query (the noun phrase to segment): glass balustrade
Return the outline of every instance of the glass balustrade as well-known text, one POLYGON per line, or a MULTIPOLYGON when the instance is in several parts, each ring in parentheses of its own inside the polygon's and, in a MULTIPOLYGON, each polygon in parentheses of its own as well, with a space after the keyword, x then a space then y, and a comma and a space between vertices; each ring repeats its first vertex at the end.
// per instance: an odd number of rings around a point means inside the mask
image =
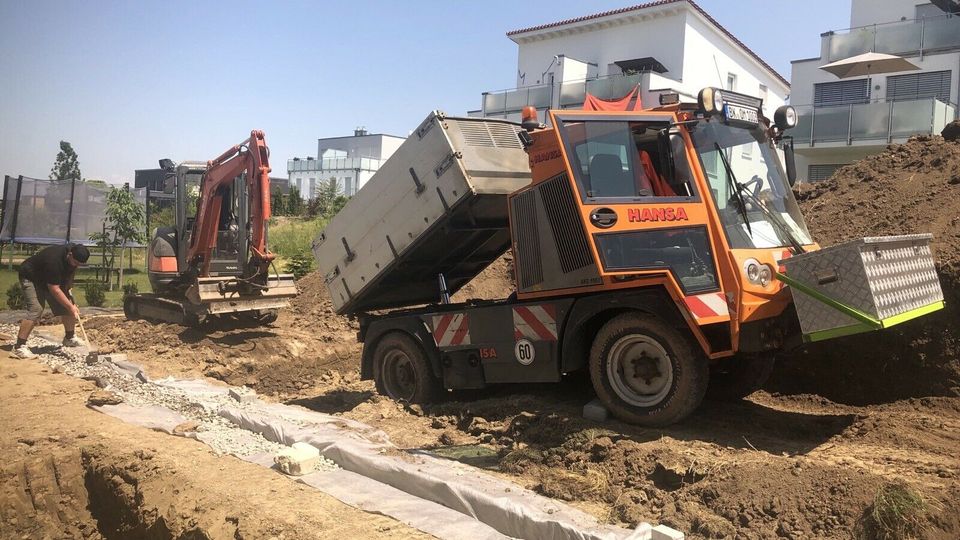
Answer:
POLYGON ((850 29, 846 31, 830 33, 822 38, 828 40, 828 60, 832 62, 868 52, 874 52, 899 55, 915 52, 960 48, 960 17, 946 15, 938 17, 930 17, 921 19, 850 29))
POLYGON ((916 100, 843 105, 826 107, 796 106, 798 114, 798 124, 790 133, 797 144, 809 144, 881 140, 902 139, 918 134, 939 133, 945 125, 957 117, 957 109, 954 104, 946 103, 934 98, 916 100))

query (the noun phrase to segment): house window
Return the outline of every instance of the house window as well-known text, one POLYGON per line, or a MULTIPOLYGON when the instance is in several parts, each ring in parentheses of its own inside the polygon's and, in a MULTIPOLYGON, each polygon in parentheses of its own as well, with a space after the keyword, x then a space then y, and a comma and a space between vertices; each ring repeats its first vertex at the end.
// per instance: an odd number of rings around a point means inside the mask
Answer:
POLYGON ((352 182, 352 177, 348 176, 344 178, 344 194, 348 196, 354 194, 352 182))
POLYGON ((931 72, 892 76, 887 78, 887 101, 896 101, 915 100, 926 98, 936 98, 946 102, 950 102, 951 92, 951 70, 931 72))
POLYGON ((809 165, 807 178, 810 183, 826 180, 834 174, 836 170, 843 166, 843 164, 821 164, 817 165, 809 165))
POLYGON ((315 194, 316 186, 316 178, 310 178, 309 181, 309 191, 306 196, 307 199, 311 199, 314 198, 315 194))
POLYGON ((819 107, 830 106, 869 103, 870 99, 870 79, 861 79, 847 80, 823 83, 816 83, 814 86, 814 105, 819 107))
POLYGON ((727 90, 736 91, 737 83, 737 78, 736 74, 728 73, 727 80, 727 90))

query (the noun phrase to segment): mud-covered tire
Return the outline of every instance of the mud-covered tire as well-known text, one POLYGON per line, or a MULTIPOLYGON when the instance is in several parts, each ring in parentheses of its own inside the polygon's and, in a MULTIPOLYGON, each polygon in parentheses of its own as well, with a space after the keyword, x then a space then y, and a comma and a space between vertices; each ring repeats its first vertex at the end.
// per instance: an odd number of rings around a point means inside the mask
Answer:
POLYGON ((596 335, 590 351, 590 373, 593 386, 600 400, 614 416, 629 423, 654 427, 665 426, 681 421, 692 413, 702 402, 708 386, 709 370, 707 360, 686 337, 657 317, 637 312, 632 312, 616 316, 605 324, 596 335))
POLYGON ((757 353, 755 354, 743 354, 721 360, 711 368, 710 381, 707 395, 708 399, 720 401, 738 401, 760 389, 769 378, 773 371, 775 363, 775 356, 771 353, 757 353))
POLYGON ((432 373, 428 358, 420 345, 407 334, 400 332, 393 332, 380 339, 376 346, 373 358, 373 373, 377 392, 394 400, 412 403, 430 403, 438 400, 442 390, 441 383, 432 373))

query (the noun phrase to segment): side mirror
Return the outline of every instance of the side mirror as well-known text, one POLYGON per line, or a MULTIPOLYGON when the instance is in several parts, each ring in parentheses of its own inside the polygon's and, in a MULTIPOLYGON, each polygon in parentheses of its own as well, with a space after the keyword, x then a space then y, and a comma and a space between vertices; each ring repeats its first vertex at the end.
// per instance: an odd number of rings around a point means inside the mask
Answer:
POLYGON ((791 187, 795 185, 797 176, 796 169, 795 155, 794 150, 793 137, 783 137, 784 162, 788 182, 791 187))

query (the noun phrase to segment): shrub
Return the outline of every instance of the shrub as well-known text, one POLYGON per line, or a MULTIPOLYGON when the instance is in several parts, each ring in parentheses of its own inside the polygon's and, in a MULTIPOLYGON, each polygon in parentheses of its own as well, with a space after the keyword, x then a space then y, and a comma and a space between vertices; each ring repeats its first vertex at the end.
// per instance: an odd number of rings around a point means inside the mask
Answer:
POLYGON ((138 294, 138 288, 136 283, 128 283, 123 285, 122 290, 123 291, 122 296, 124 300, 129 296, 138 294))
POLYGON ((293 274, 295 279, 299 279, 306 275, 313 269, 314 259, 309 253, 301 251, 294 255, 285 265, 285 271, 293 274))
POLYGON ((928 523, 927 519, 932 510, 935 514, 941 510, 938 504, 924 499, 920 494, 901 482, 895 482, 881 486, 874 498, 873 504, 866 509, 855 527, 854 536, 858 538, 865 538, 887 540, 924 537, 928 523))
POLYGON ((104 305, 105 300, 105 285, 100 282, 95 281, 84 284, 84 293, 86 302, 88 306, 95 306, 99 307, 104 305))
POLYGON ((10 309, 16 310, 25 309, 25 299, 23 287, 19 282, 15 282, 6 290, 7 304, 10 309))

